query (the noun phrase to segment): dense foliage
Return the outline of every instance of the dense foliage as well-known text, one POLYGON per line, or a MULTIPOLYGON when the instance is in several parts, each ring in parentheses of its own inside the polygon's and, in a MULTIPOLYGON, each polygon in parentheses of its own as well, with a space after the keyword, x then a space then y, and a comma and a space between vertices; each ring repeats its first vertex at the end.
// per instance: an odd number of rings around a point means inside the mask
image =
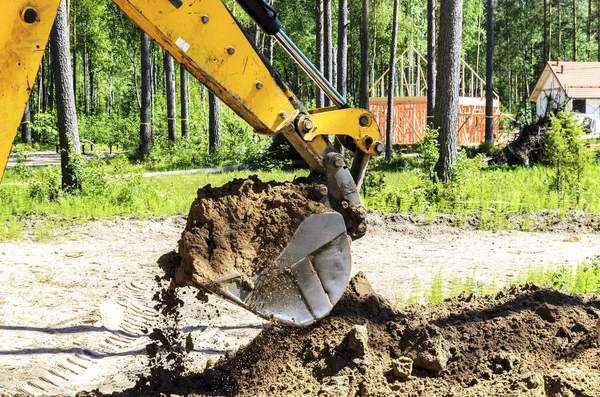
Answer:
MULTIPOLYGON (((140 54, 139 29, 109 0, 72 0, 70 9, 72 54, 77 106, 82 137, 99 145, 120 146, 133 151, 137 146, 139 123, 140 91, 140 54)), ((496 62, 495 86, 503 104, 510 112, 519 112, 524 120, 528 119, 527 96, 545 60, 559 56, 565 60, 595 60, 598 56, 596 42, 597 10, 585 1, 574 1, 576 20, 570 2, 551 0, 543 2, 499 0, 495 12, 496 62)), ((370 1, 370 64, 360 65, 360 19, 362 0, 349 0, 348 76, 348 95, 351 102, 357 104, 360 68, 369 68, 371 84, 388 68, 391 37, 392 0, 370 1)), ((224 140, 253 144, 237 153, 207 158, 207 91, 192 79, 190 86, 191 110, 190 133, 195 159, 174 162, 173 166, 245 160, 245 156, 253 157, 266 141, 257 142, 248 127, 230 112, 224 112, 224 140)), ((315 95, 313 84, 270 38, 260 33, 234 0, 224 0, 267 58, 272 58, 277 69, 305 103, 314 105, 315 95)), ((286 32, 311 59, 315 59, 315 0, 301 0, 296 2, 280 1, 275 2, 286 32)), ((55 111, 49 57, 47 53, 32 97, 34 143, 49 145, 56 143, 56 134, 52 127, 55 111)), ((481 76, 485 76, 485 4, 479 0, 464 0, 462 55, 481 76)), ((166 139, 165 87, 161 49, 153 42, 151 48, 152 82, 152 119, 153 141, 156 152, 152 158, 163 157, 173 149, 166 139)), ((398 30, 398 48, 401 52, 409 43, 422 53, 426 54, 426 0, 401 0, 398 30)), ((333 4, 333 44, 337 38, 337 7, 333 4)), ((232 146, 226 144, 223 151, 228 152, 232 146)))
POLYGON ((559 112, 556 116, 551 117, 551 128, 547 131, 548 137, 546 144, 546 161, 552 167, 553 173, 550 183, 550 188, 555 190, 561 199, 566 195, 570 194, 575 196, 579 202, 581 196, 583 175, 587 163, 589 162, 590 156, 586 148, 582 145, 581 137, 584 133, 582 126, 578 119, 572 114, 563 112, 559 112))

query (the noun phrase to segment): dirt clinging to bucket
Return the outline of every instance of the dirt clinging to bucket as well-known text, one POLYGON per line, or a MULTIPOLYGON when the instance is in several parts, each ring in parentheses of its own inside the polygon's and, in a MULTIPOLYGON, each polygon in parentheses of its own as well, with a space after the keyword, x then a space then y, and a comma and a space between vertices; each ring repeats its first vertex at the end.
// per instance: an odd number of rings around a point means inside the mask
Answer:
POLYGON ((197 199, 192 204, 185 229, 179 244, 180 265, 170 271, 178 285, 201 284, 235 272, 251 276, 260 270, 274 265, 276 258, 291 239, 299 224, 313 213, 324 213, 332 210, 319 202, 320 198, 309 183, 292 183, 262 182, 255 175, 247 179, 237 179, 219 188, 213 188, 209 185, 199 190, 197 199))

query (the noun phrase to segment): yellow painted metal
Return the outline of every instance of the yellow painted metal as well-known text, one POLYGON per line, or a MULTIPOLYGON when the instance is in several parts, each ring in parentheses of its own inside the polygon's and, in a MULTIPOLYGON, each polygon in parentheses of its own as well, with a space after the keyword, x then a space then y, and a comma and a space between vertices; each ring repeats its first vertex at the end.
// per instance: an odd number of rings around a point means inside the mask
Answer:
POLYGON ((367 110, 354 108, 346 109, 338 109, 327 108, 314 111, 309 117, 312 122, 313 126, 311 130, 304 134, 305 141, 313 141, 316 137, 326 135, 343 135, 350 136, 354 141, 358 150, 370 155, 375 156, 381 155, 375 150, 377 142, 384 143, 378 126, 371 113, 367 110), (361 118, 364 122, 361 126, 361 118), (370 144, 366 144, 370 140, 370 144))
MULTIPOLYGON (((358 109, 318 109, 310 116, 316 127, 302 137, 295 128, 294 121, 303 108, 272 67, 263 60, 236 22, 221 0, 194 1, 176 9, 169 0, 113 0, 125 13, 223 101, 250 124, 256 132, 271 135, 282 132, 316 172, 324 172, 323 158, 333 148, 325 135, 348 135, 355 139, 358 149, 374 155, 374 145, 367 148, 364 142, 367 135, 375 142, 381 141, 379 129, 369 112, 358 109), (363 128, 358 124, 360 117, 367 115, 369 123, 363 128)), ((0 21, 0 144, 0 179, 4 171, 10 149, 37 72, 58 7, 59 0, 11 0, 6 3, 0 21), (30 25, 24 21, 23 12, 29 7, 36 9, 38 20, 30 25)))
POLYGON ((259 55, 221 0, 207 0, 186 2, 178 9, 169 0, 113 0, 128 16, 165 49, 192 74, 260 133, 272 135, 294 120, 298 113, 299 106, 295 97, 259 55))
POLYGON ((32 89, 56 14, 60 0, 11 0, 2 2, 2 12, 0 16, 0 180, 2 179, 10 151, 27 102, 32 89), (24 12, 28 9, 33 9, 38 16, 32 24, 24 21, 24 12))

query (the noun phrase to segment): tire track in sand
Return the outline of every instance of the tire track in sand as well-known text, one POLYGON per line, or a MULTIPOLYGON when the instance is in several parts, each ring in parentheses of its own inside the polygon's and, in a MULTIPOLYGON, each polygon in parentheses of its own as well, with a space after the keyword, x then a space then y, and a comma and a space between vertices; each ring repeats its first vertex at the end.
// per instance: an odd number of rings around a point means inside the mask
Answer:
MULTIPOLYGON (((33 370, 34 375, 23 384, 15 388, 16 393, 33 396, 53 396, 65 393, 75 393, 85 387, 101 387, 104 379, 111 376, 115 368, 123 369, 131 366, 132 358, 140 354, 145 355, 145 346, 149 342, 148 331, 157 321, 158 315, 152 306, 153 287, 141 282, 130 281, 119 284, 113 299, 99 309, 103 324, 97 329, 101 332, 85 332, 73 343, 76 344, 66 356, 58 358, 55 362, 33 370), (129 361, 123 365, 114 362, 129 361)), ((78 324, 82 326, 94 321, 90 318, 80 318, 78 324)), ((125 371, 134 374, 136 370, 125 371)))

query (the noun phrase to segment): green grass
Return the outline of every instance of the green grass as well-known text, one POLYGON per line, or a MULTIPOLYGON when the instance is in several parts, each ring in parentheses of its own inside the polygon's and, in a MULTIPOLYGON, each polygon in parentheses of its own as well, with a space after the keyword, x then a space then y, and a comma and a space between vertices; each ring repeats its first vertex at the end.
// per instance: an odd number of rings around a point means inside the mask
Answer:
POLYGON ((38 144, 40 143, 28 144, 19 142, 15 142, 12 148, 11 153, 26 153, 44 151, 53 151, 56 149, 56 145, 50 144, 38 144))
POLYGON ((4 241, 15 240, 19 238, 22 234, 26 226, 24 221, 17 219, 9 217, 4 217, 3 221, 0 217, 0 241, 4 241))
MULTIPOLYGON (((547 284, 559 290, 577 294, 600 293, 600 254, 586 260, 575 267, 562 265, 558 266, 531 266, 523 270, 515 277, 506 284, 508 285, 521 285, 529 282, 539 284, 547 284)), ((437 304, 448 298, 452 298, 461 294, 473 294, 477 296, 492 295, 498 293, 499 287, 495 279, 490 282, 485 282, 478 280, 475 274, 466 278, 461 278, 452 273, 448 279, 444 281, 441 269, 434 275, 428 288, 424 289, 422 282, 417 276, 413 279, 411 290, 407 297, 397 297, 395 301, 399 306, 421 302, 425 302, 437 304)))
POLYGON ((295 177, 306 176, 307 172, 301 170, 295 172, 273 171, 249 171, 214 174, 177 175, 146 178, 136 175, 116 177, 114 181, 105 185, 105 191, 90 195, 75 194, 57 197, 53 200, 36 199, 31 197, 31 185, 37 182, 17 182, 8 174, 0 188, 0 218, 26 214, 55 215, 70 218, 102 218, 118 216, 128 216, 145 217, 149 215, 167 215, 179 212, 187 212, 199 188, 208 184, 220 186, 236 178, 245 178, 256 173, 262 180, 290 181, 295 177), (124 186, 132 186, 132 190, 121 190, 121 195, 115 195, 115 190, 122 189, 124 186))
MULTIPOLYGON (((301 170, 292 172, 278 171, 249 171, 213 174, 174 175, 149 178, 142 178, 140 174, 128 174, 122 175, 102 172, 92 173, 89 181, 84 184, 84 193, 66 195, 53 191, 53 179, 60 178, 57 169, 48 168, 43 170, 37 170, 25 180, 11 170, 7 171, 4 181, 0 186, 0 241, 17 240, 31 224, 31 237, 37 241, 46 241, 54 237, 53 231, 72 224, 97 219, 110 219, 118 216, 145 219, 151 216, 169 215, 188 211, 198 189, 208 184, 220 186, 236 178, 246 178, 254 173, 264 180, 284 181, 307 175, 307 171, 301 170)), ((130 172, 131 168, 123 171, 130 172)))
MULTIPOLYGON (((168 193, 168 199, 171 203, 162 207, 162 212, 161 214, 168 214, 178 212, 187 212, 193 199, 196 197, 196 193, 199 188, 209 184, 213 186, 220 186, 236 178, 246 178, 251 175, 257 175, 261 180, 268 181, 272 180, 279 181, 290 181, 295 178, 308 176, 307 170, 285 171, 276 170, 274 171, 246 171, 226 173, 162 176, 151 178, 151 182, 159 191, 168 193)), ((159 208, 154 211, 161 211, 159 208)))
MULTIPOLYGON (((84 187, 82 193, 64 196, 58 187, 60 183, 60 172, 57 166, 25 172, 21 169, 8 169, 0 188, 0 240, 13 240, 19 238, 31 225, 31 219, 37 228, 58 228, 62 226, 61 219, 79 222, 88 220, 130 216, 142 219, 188 211, 198 188, 208 184, 219 186, 235 178, 243 178, 256 173, 261 179, 282 181, 308 175, 306 170, 286 171, 250 171, 214 174, 174 175, 142 178, 144 168, 139 165, 131 165, 122 157, 108 161, 96 160, 84 166, 84 187)), ((481 229, 514 229, 529 230, 535 226, 534 211, 545 210, 556 211, 559 217, 574 209, 592 213, 600 213, 600 165, 588 164, 576 197, 567 195, 561 201, 556 192, 548 188, 552 170, 544 166, 525 168, 488 168, 469 160, 458 181, 447 186, 432 182, 420 168, 410 164, 398 171, 375 167, 369 172, 362 193, 367 209, 395 212, 411 212, 425 215, 426 219, 433 220, 438 213, 454 214, 456 224, 462 224, 472 215, 478 216, 481 229), (510 213, 518 213, 518 221, 511 220, 510 213)), ((33 229, 33 237, 40 241, 48 240, 53 235, 43 230, 33 229)))
POLYGON ((387 211, 429 213, 480 214, 484 223, 496 220, 496 212, 519 212, 543 210, 559 210, 578 209, 590 212, 600 212, 600 166, 591 163, 586 169, 579 191, 579 198, 568 196, 561 200, 556 192, 548 188, 551 175, 550 168, 543 166, 536 166, 529 168, 511 168, 483 169, 472 173, 461 180, 459 186, 442 189, 428 181, 428 177, 419 169, 400 171, 376 171, 374 175, 366 176, 372 178, 379 174, 381 179, 375 186, 370 186, 367 180, 365 203, 369 208, 387 211))

